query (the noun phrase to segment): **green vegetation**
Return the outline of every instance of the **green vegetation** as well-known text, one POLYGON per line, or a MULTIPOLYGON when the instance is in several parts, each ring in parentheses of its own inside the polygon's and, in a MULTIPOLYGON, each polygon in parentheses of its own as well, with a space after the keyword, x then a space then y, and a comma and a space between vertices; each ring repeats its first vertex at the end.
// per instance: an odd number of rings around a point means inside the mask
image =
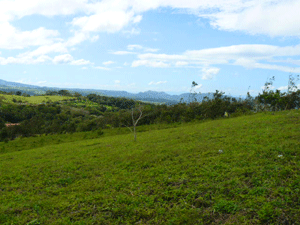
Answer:
POLYGON ((16 95, 10 95, 0 94, 0 98, 3 102, 10 103, 22 103, 35 104, 39 104, 49 102, 54 102, 67 100, 74 99, 74 97, 60 96, 35 96, 27 97, 16 95))
POLYGON ((247 116, 181 124, 158 124, 139 127, 137 143, 132 141, 132 135, 126 127, 105 130, 97 136, 97 131, 82 133, 41 136, 17 139, 0 145, 0 224, 298 224, 300 216, 300 165, 299 161, 300 131, 300 110, 258 113, 247 116))
MULTIPOLYGON (((212 94, 212 98, 205 97, 202 102, 197 102, 196 93, 191 93, 189 104, 181 102, 175 105, 155 105, 130 99, 109 97, 92 94, 85 96, 65 90, 56 91, 48 90, 45 96, 29 96, 18 90, 14 95, 1 92, 0 105, 0 224, 255 224, 298 224, 300 220, 300 147, 300 91, 295 83, 296 79, 289 76, 288 92, 275 91, 270 88, 275 77, 268 80, 262 93, 253 98, 248 92, 246 99, 232 98, 217 90, 212 94)), ((191 91, 198 84, 193 81, 191 91)))
POLYGON ((26 137, 44 134, 70 133, 123 127, 127 127, 135 133, 135 126, 155 124, 174 123, 185 123, 193 121, 200 121, 220 118, 223 117, 232 117, 266 111, 277 111, 295 109, 299 109, 300 105, 300 90, 298 90, 296 83, 297 79, 290 75, 288 86, 288 92, 274 91, 270 88, 275 78, 273 77, 266 82, 263 92, 254 98, 247 92, 247 99, 229 97, 223 92, 217 91, 208 97, 204 97, 201 102, 197 102, 197 93, 193 91, 197 83, 193 81, 192 84, 190 98, 190 103, 185 103, 181 102, 174 105, 160 105, 137 101, 131 99, 110 97, 91 94, 84 96, 77 92, 74 93, 67 90, 50 90, 46 91, 47 96, 24 97, 29 95, 17 90, 16 95, 8 94, 3 95, 0 104, 0 141, 7 141, 15 139, 17 137, 26 137), (30 99, 34 104, 21 103, 23 99, 30 99), (19 125, 7 127, 5 124, 10 124, 12 123, 19 123, 19 125), (134 118, 138 119, 138 124, 132 121, 134 118))

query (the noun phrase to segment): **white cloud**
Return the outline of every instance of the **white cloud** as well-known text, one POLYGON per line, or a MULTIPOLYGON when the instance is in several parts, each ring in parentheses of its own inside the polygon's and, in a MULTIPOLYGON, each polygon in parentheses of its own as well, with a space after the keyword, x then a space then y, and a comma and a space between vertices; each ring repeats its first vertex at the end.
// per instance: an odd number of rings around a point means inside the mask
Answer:
POLYGON ((45 45, 37 48, 37 49, 30 52, 30 51, 23 53, 19 54, 18 57, 36 57, 42 55, 46 55, 52 53, 67 53, 68 51, 66 47, 63 43, 54 43, 56 44, 49 45, 45 45))
POLYGON ((142 19, 142 15, 138 15, 133 18, 133 23, 139 23, 142 19))
POLYGON ((268 86, 261 86, 261 89, 264 90, 270 89, 271 90, 275 90, 276 89, 275 86, 271 85, 266 85, 268 86))
POLYGON ((134 36, 135 35, 139 35, 141 32, 141 30, 137 28, 133 28, 135 27, 132 28, 128 30, 123 30, 123 34, 128 37, 134 36))
POLYGON ((104 65, 110 65, 116 63, 113 61, 107 61, 102 63, 104 65))
POLYGON ((197 91, 202 88, 203 85, 201 84, 199 84, 192 89, 195 91, 197 91))
POLYGON ((82 31, 112 32, 116 32, 132 24, 139 23, 142 19, 142 13, 164 7, 169 7, 175 10, 181 10, 180 12, 192 13, 200 17, 209 19, 212 26, 218 29, 233 31, 241 31, 252 34, 264 34, 272 36, 299 36, 300 32, 299 28, 300 20, 298 13, 300 6, 300 0, 288 0, 284 1, 274 0, 212 0, 208 1, 204 0, 192 0, 188 1, 182 0, 154 0, 156 1, 140 0, 125 1, 115 0, 104 0, 99 2, 85 4, 84 10, 88 16, 76 18, 72 22, 74 26, 78 26, 82 31))
POLYGON ((132 51, 136 49, 140 50, 143 49, 143 46, 139 45, 128 45, 127 48, 128 50, 132 51))
POLYGON ((6 58, 0 57, 0 65, 17 64, 27 64, 25 65, 34 64, 38 64, 47 62, 51 62, 52 60, 49 56, 43 55, 36 58, 26 57, 10 57, 6 58))
POLYGON ((115 80, 115 82, 114 80, 115 84, 120 84, 121 81, 119 80, 115 80))
POLYGON ((47 83, 47 81, 39 81, 35 84, 39 85, 47 83))
POLYGON ((265 34, 271 36, 300 36, 300 31, 299 27, 300 19, 299 15, 300 1, 298 0, 288 0, 284 1, 274 0, 261 1, 257 0, 252 0, 246 4, 242 5, 236 9, 232 8, 226 11, 222 11, 206 16, 211 19, 211 24, 215 27, 222 30, 235 31, 243 31, 247 33, 254 34, 265 34))
POLYGON ((96 42, 99 38, 99 35, 95 35, 90 38, 90 39, 92 42, 96 42))
MULTIPOLYGON (((0 64, 4 65, 12 63, 19 64, 29 64, 46 63, 53 61, 49 54, 54 53, 64 54, 53 59, 54 63, 68 63, 74 65, 86 65, 91 63, 86 60, 71 60, 68 56, 69 49, 85 41, 96 42, 99 38, 98 33, 105 32, 110 33, 121 32, 132 35, 141 33, 137 25, 142 21, 145 12, 162 8, 170 8, 174 11, 191 14, 207 19, 214 28, 229 31, 240 31, 254 35, 259 34, 271 36, 291 36, 300 37, 300 19, 299 15, 300 0, 209 0, 156 0, 152 1, 144 0, 104 0, 100 1, 78 0, 13 0, 0 0, 0 49, 21 49, 37 47, 37 50, 28 49, 24 52, 14 57, 0 58, 0 64), (29 30, 23 30, 12 25, 16 21, 33 15, 41 15, 52 19, 68 15, 68 22, 72 36, 63 40, 59 32, 45 27, 36 27, 29 30)), ((127 51, 116 51, 111 54, 120 55, 137 54, 131 51, 143 51, 149 53, 139 55, 139 59, 133 62, 132 66, 166 67, 173 66, 197 66, 205 68, 215 64, 231 64, 238 65, 248 68, 257 68, 298 72, 300 69, 292 66, 282 66, 275 63, 275 56, 299 56, 300 45, 283 47, 267 45, 238 45, 220 48, 188 51, 180 55, 152 54, 160 49, 144 47, 140 45, 131 45, 127 51)), ((291 60, 287 63, 299 66, 299 60, 291 60)))
POLYGON ((94 64, 92 63, 88 60, 80 59, 78 60, 72 60, 74 61, 70 62, 70 65, 85 65, 94 64))
POLYGON ((142 50, 146 52, 155 52, 159 51, 159 49, 144 47, 141 45, 129 45, 128 44, 127 49, 131 51, 138 50, 142 50))
POLYGON ((159 49, 151 48, 144 48, 144 51, 147 52, 155 52, 159 51, 159 49))
POLYGON ((134 62, 133 60, 132 67, 145 66, 149 67, 164 68, 169 67, 169 64, 167 64, 161 61, 157 61, 143 60, 135 60, 134 62))
POLYGON ((135 52, 123 51, 113 51, 115 52, 111 52, 111 54, 118 55, 124 55, 137 54, 135 52))
POLYGON ((78 12, 83 11, 86 9, 87 0, 63 0, 65 1, 57 0, 27 0, 29 1, 17 0, 12 1, 10 0, 2 0, 0 3, 0 10, 1 14, 0 20, 9 20, 18 19, 23 17, 32 15, 37 14, 45 16, 66 15, 71 15, 78 12))
POLYGON ((71 63, 73 61, 73 57, 69 54, 65 54, 63 55, 55 56, 53 60, 54 63, 57 64, 62 64, 71 63))
POLYGON ((17 80, 16 82, 24 84, 36 85, 40 85, 45 84, 48 82, 46 81, 32 81, 29 79, 20 79, 22 80, 17 80))
MULTIPOLYGON (((159 62, 166 66, 194 66, 202 68, 206 68, 212 65, 221 65, 225 64, 242 66, 248 69, 258 68, 288 72, 293 72, 297 73, 300 72, 299 64, 299 60, 280 60, 294 65, 290 66, 282 66, 277 64, 276 57, 285 57, 300 56, 300 45, 280 47, 281 46, 250 44, 248 45, 234 45, 225 47, 204 49, 200 50, 190 50, 183 53, 170 55, 166 54, 159 54, 147 53, 138 55, 138 60, 135 60, 132 64, 133 67, 142 66, 151 66, 155 67, 155 63, 159 62)), ((205 75, 204 78, 209 79, 210 75, 205 75)))
POLYGON ((189 64, 188 62, 183 61, 179 61, 174 64, 179 67, 181 66, 185 66, 189 64))
MULTIPOLYGON (((287 91, 288 89, 288 85, 286 86, 282 86, 278 88, 277 89, 281 91, 287 91)), ((296 85, 297 87, 298 88, 294 88, 290 91, 297 91, 295 90, 300 89, 300 84, 296 85)))
POLYGON ((65 54, 63 55, 55 56, 53 60, 53 63, 58 64, 62 64, 79 65, 84 65, 93 64, 90 61, 82 59, 78 60, 74 60, 73 58, 74 57, 69 54, 65 54))
POLYGON ((282 86, 278 88, 278 90, 283 91, 284 91, 288 90, 288 86, 282 86))
POLYGON ((27 47, 34 46, 47 45, 52 44, 56 41, 60 41, 61 39, 55 37, 59 36, 59 32, 54 30, 49 30, 42 27, 39 28, 31 31, 22 31, 18 30, 11 25, 7 22, 0 22, 0 48, 5 49, 23 49, 27 47))
POLYGON ((19 54, 17 57, 8 57, 6 58, 0 57, 0 65, 15 64, 24 64, 28 65, 33 64, 50 63, 59 64, 82 65, 94 64, 90 62, 90 61, 82 59, 76 60, 69 54, 64 54, 56 56, 53 59, 49 56, 46 54, 54 53, 56 52, 63 53, 67 52, 67 49, 61 43, 57 43, 49 46, 42 46, 35 50, 19 54))
POLYGON ((112 69, 109 68, 98 66, 93 67, 96 69, 104 70, 108 71, 112 69))
POLYGON ((133 22, 136 20, 134 16, 134 13, 120 10, 116 10, 112 9, 111 10, 99 12, 99 13, 89 16, 85 16, 77 18, 74 18, 71 24, 76 27, 78 27, 84 32, 104 32, 113 33, 121 30, 122 29, 132 21, 133 22))
POLYGON ((27 1, 19 0, 2 0, 0 3, 0 48, 17 49, 21 49, 27 46, 34 46, 47 45, 53 43, 55 37, 59 35, 58 31, 46 29, 42 27, 29 31, 20 31, 11 25, 11 21, 17 20, 27 16, 36 15, 40 15, 49 17, 54 16, 73 16, 71 23, 74 36, 68 42, 75 44, 88 39, 92 41, 98 40, 99 36, 95 35, 90 36, 90 32, 106 32, 111 33, 130 28, 129 32, 134 33, 139 33, 138 29, 134 26, 140 22, 143 18, 142 14, 148 11, 166 7, 178 10, 182 13, 192 13, 201 18, 209 19, 212 26, 218 29, 232 31, 241 31, 252 34, 265 34, 271 36, 300 36, 300 17, 298 16, 300 5, 300 0, 287 0, 283 1, 277 0, 212 0, 208 1, 204 0, 157 0, 153 1, 143 0, 130 0, 132 1, 114 0, 91 1, 85 0, 31 0, 27 1))
POLYGON ((156 82, 152 81, 148 84, 151 85, 158 85, 163 84, 168 82, 166 81, 160 81, 156 82))
POLYGON ((202 71, 202 79, 205 80, 210 80, 214 78, 220 71, 220 69, 218 68, 203 68, 202 71))

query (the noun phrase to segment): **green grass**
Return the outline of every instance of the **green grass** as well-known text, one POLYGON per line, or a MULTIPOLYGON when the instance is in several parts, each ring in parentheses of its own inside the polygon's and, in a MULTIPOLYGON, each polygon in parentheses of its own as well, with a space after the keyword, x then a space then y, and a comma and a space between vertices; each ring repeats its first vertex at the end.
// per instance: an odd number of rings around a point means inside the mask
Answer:
POLYGON ((82 134, 78 134, 77 139, 66 135, 56 136, 43 136, 30 139, 21 139, 2 144, 0 148, 8 148, 0 154, 0 224, 299 224, 300 218, 300 128, 300 110, 271 113, 262 113, 254 115, 204 122, 196 122, 187 124, 142 126, 138 128, 137 141, 133 143, 133 135, 122 129, 105 130, 104 135, 99 138, 89 139, 80 138, 82 134), (30 145, 33 141, 37 142, 52 137, 54 141, 46 140, 36 147, 30 145), (58 138, 66 140, 65 143, 55 143, 58 138), (17 144, 18 150, 14 150, 13 143, 17 144))
POLYGON ((0 98, 2 98, 4 102, 11 103, 13 103, 13 99, 15 99, 17 102, 22 101, 23 103, 36 104, 37 104, 50 101, 51 102, 61 101, 65 100, 74 99, 74 97, 58 96, 35 96, 27 97, 15 95, 8 95, 0 94, 0 98))

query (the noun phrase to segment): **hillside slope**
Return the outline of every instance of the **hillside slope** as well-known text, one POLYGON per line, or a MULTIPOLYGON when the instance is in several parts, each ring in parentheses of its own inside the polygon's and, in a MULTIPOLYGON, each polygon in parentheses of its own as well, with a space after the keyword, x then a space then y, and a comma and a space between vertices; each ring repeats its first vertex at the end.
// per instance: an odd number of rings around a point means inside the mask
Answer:
MULTIPOLYGON (((275 114, 263 113, 255 115, 190 124, 162 130, 151 130, 151 126, 147 127, 148 131, 138 133, 137 142, 133 142, 132 134, 109 136, 96 139, 51 145, 22 151, 22 140, 18 141, 19 151, 0 153, 0 224, 178 224, 257 224, 261 223, 298 224, 300 220, 300 128, 300 110, 275 112, 275 114)), ((35 137, 37 142, 42 137, 35 137)))

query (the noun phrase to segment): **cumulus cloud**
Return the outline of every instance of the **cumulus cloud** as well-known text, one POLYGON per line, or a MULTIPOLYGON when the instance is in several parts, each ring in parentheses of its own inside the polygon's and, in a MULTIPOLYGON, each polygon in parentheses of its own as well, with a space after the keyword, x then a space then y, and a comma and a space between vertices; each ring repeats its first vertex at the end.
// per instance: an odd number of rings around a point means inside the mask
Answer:
POLYGON ((123 51, 113 51, 115 52, 111 52, 111 54, 118 55, 124 55, 137 54, 135 52, 123 51))
POLYGON ((87 2, 82 9, 87 15, 73 19, 72 24, 83 31, 94 32, 117 32, 126 27, 138 23, 142 20, 142 13, 150 10, 154 10, 163 7, 169 7, 181 12, 192 13, 196 15, 200 18, 204 18, 209 19, 211 26, 221 30, 236 31, 242 31, 251 34, 265 34, 271 36, 299 36, 300 32, 299 25, 300 19, 298 15, 298 10, 300 7, 300 0, 288 0, 284 1, 276 0, 212 0, 208 1, 202 0, 192 0, 188 1, 180 0, 158 0, 154 1, 140 0, 127 1, 113 0, 104 0, 100 2, 87 2))
POLYGON ((156 82, 152 81, 148 84, 151 85, 158 85, 163 84, 168 82, 166 81, 160 81, 156 82))
POLYGON ((55 37, 59 36, 59 32, 54 30, 49 30, 42 27, 35 29, 31 31, 22 31, 18 30, 7 22, 0 22, 0 48, 5 49, 23 49, 27 47, 34 46, 48 45, 60 40, 62 40, 55 37))
POLYGON ((55 56, 53 60, 54 63, 57 64, 62 64, 69 63, 73 61, 73 57, 69 54, 65 54, 63 55, 55 56))
POLYGON ((220 71, 220 69, 218 68, 203 68, 202 71, 202 79, 205 80, 210 80, 214 78, 220 71))
POLYGON ((11 57, 3 58, 5 57, 0 57, 0 65, 15 64, 28 64, 26 65, 34 64, 49 63, 60 64, 79 65, 83 65, 94 64, 89 61, 84 59, 74 60, 73 56, 67 53, 68 51, 66 47, 61 43, 55 43, 57 44, 42 46, 40 47, 35 50, 26 52, 20 54, 15 57, 11 57), (64 54, 58 55, 53 58, 47 55, 52 53, 66 53, 68 54, 64 54))
POLYGON ((120 84, 122 82, 119 80, 115 80, 115 82, 114 80, 115 84, 120 84))
POLYGON ((143 46, 139 45, 128 45, 127 48, 128 50, 132 51, 136 49, 140 50, 143 49, 143 46))
POLYGON ((102 63, 104 65, 110 65, 116 63, 113 61, 107 61, 102 63))
POLYGON ((89 16, 85 16, 77 18, 74 18, 72 22, 71 23, 73 26, 78 27, 84 32, 104 32, 113 33, 121 30, 129 24, 130 22, 137 23, 142 18, 139 16, 135 17, 133 12, 131 11, 125 11, 112 8, 111 10, 98 12, 96 14, 89 16))
MULTIPOLYGON (((248 45, 235 45, 217 48, 213 48, 197 50, 191 50, 184 52, 181 54, 161 54, 147 53, 138 55, 138 60, 133 61, 132 66, 135 67, 141 66, 156 67, 158 62, 165 67, 170 66, 194 66, 202 68, 206 68, 212 65, 231 65, 242 66, 248 69, 258 68, 263 69, 276 70, 286 72, 300 72, 300 68, 293 66, 295 65, 299 65, 299 60, 284 60, 284 62, 292 64, 289 66, 285 66, 279 65, 275 59, 279 57, 289 57, 300 56, 300 45, 283 47, 279 46, 267 45, 250 44, 248 45)), ((204 79, 208 79, 213 75, 206 74, 206 70, 201 72, 205 72, 204 79)))
POLYGON ((132 67, 146 66, 147 67, 164 68, 169 67, 170 65, 161 61, 157 61, 141 60, 135 60, 134 62, 133 60, 132 67))
POLYGON ((74 60, 73 56, 72 56, 69 54, 65 54, 63 55, 55 56, 53 60, 53 63, 58 64, 62 64, 79 65, 86 65, 91 64, 91 62, 87 60, 82 59, 78 60, 74 60))
MULTIPOLYGON (((78 0, 30 0, 26 1, 20 0, 0 0, 0 49, 23 49, 35 46, 39 48, 34 52, 25 52, 23 56, 0 58, 1 65, 12 63, 33 63, 48 62, 52 58, 47 54, 54 53, 64 54, 65 59, 61 56, 52 60, 56 63, 65 63, 64 60, 71 60, 67 57, 68 49, 85 41, 97 41, 101 32, 111 33, 122 32, 130 34, 139 34, 140 30, 137 26, 143 19, 143 13, 165 7, 184 13, 194 14, 199 18, 206 18, 214 29, 230 31, 240 31, 254 35, 261 34, 273 37, 300 36, 300 19, 298 15, 300 6, 300 0, 288 0, 284 1, 276 0, 189 0, 157 0, 153 1, 143 0, 104 0, 100 1, 78 0), (14 22, 24 17, 34 15, 39 15, 51 18, 68 15, 68 23, 72 36, 63 40, 58 31, 42 27, 37 27, 30 30, 22 30, 13 26, 14 22)), ((139 66, 160 67, 198 65, 203 68, 213 64, 227 64, 233 61, 235 65, 251 68, 258 68, 288 71, 293 67, 275 65, 274 56, 298 56, 300 46, 294 46, 282 47, 266 45, 244 45, 192 51, 188 51, 180 55, 151 54, 159 50, 138 45, 129 45, 127 51, 116 51, 111 54, 120 55, 137 54, 132 51, 143 51, 148 53, 142 54, 132 63, 133 67, 139 66), (262 62, 263 59, 270 63, 262 62)), ((72 63, 76 65, 86 65, 88 61, 81 60, 72 63)), ((299 72, 298 68, 294 72, 299 72)))
POLYGON ((195 91, 197 91, 202 88, 203 85, 201 84, 199 84, 192 89, 195 91))
POLYGON ((16 0, 12 1, 8 0, 2 0, 0 3, 0 9, 1 15, 0 20, 9 20, 18 19, 23 17, 32 15, 36 14, 46 16, 66 15, 70 15, 87 10, 86 5, 87 7, 88 0, 63 0, 65 1, 57 0, 30 0, 26 1, 20 0, 16 0))
POLYGON ((274 0, 263 1, 253 0, 235 9, 233 8, 208 15, 206 16, 211 19, 211 25, 217 28, 222 30, 235 31, 243 31, 247 33, 254 34, 263 34, 271 36, 299 36, 300 32, 299 25, 300 19, 298 15, 298 10, 300 7, 300 0, 288 0, 284 1, 274 0))
POLYGON ((141 45, 129 45, 128 44, 127 49, 131 51, 138 50, 143 50, 145 52, 156 52, 160 50, 158 49, 145 47, 141 45))
POLYGON ((96 69, 110 71, 108 70, 112 70, 110 68, 98 66, 93 67, 96 69))
POLYGON ((48 56, 44 55, 34 58, 30 57, 11 57, 3 58, 5 57, 0 57, 0 65, 17 64, 23 64, 27 65, 32 64, 38 64, 42 63, 51 62, 52 60, 53 59, 48 56))
MULTIPOLYGON (((284 1, 276 0, 212 0, 208 1, 204 0, 192 0, 188 1, 182 0, 157 0, 153 1, 143 0, 134 0, 130 1, 112 0, 93 1, 83 0, 30 0, 25 2, 21 0, 10 1, 6 0, 0 1, 0 37, 6 41, 0 41, 3 46, 10 46, 23 47, 20 40, 24 36, 29 36, 27 44, 31 44, 30 37, 32 35, 41 39, 36 44, 45 42, 49 43, 48 37, 53 36, 57 36, 57 31, 50 31, 44 28, 40 28, 32 31, 18 32, 15 28, 10 25, 10 21, 16 20, 26 16, 37 15, 48 16, 46 17, 68 15, 74 17, 70 23, 76 31, 76 36, 88 35, 91 32, 103 32, 114 33, 139 23, 143 18, 142 14, 148 11, 164 7, 168 7, 181 12, 192 13, 200 18, 205 18, 209 20, 211 25, 217 29, 232 31, 241 31, 252 34, 265 34, 271 36, 299 36, 300 32, 300 18, 297 11, 300 7, 300 0, 288 0, 284 1), (12 40, 11 43, 15 41, 19 45, 9 45, 9 40, 6 35, 13 37, 18 37, 19 40, 12 40)), ((96 40, 98 36, 90 36, 90 40, 96 40)), ((130 29, 136 29, 134 26, 130 29)))
POLYGON ((175 63, 175 66, 181 67, 179 66, 185 66, 189 64, 188 62, 184 61, 178 61, 175 63))
MULTIPOLYGON (((277 89, 281 91, 287 91, 288 89, 288 85, 284 86, 282 86, 278 88, 277 89)), ((296 85, 297 88, 292 88, 291 91, 297 91, 297 89, 300 89, 300 84, 296 85)))
POLYGON ((282 86, 278 88, 278 90, 283 91, 284 91, 288 90, 288 86, 282 86))
POLYGON ((21 57, 36 57, 42 55, 46 55, 52 53, 67 53, 68 51, 66 46, 62 43, 54 43, 56 44, 46 45, 42 46, 37 48, 37 49, 32 51, 28 51, 24 53, 19 54, 18 56, 21 57))
POLYGON ((70 62, 70 65, 85 65, 94 64, 92 63, 88 60, 82 59, 78 59, 80 60, 74 60, 70 62))

